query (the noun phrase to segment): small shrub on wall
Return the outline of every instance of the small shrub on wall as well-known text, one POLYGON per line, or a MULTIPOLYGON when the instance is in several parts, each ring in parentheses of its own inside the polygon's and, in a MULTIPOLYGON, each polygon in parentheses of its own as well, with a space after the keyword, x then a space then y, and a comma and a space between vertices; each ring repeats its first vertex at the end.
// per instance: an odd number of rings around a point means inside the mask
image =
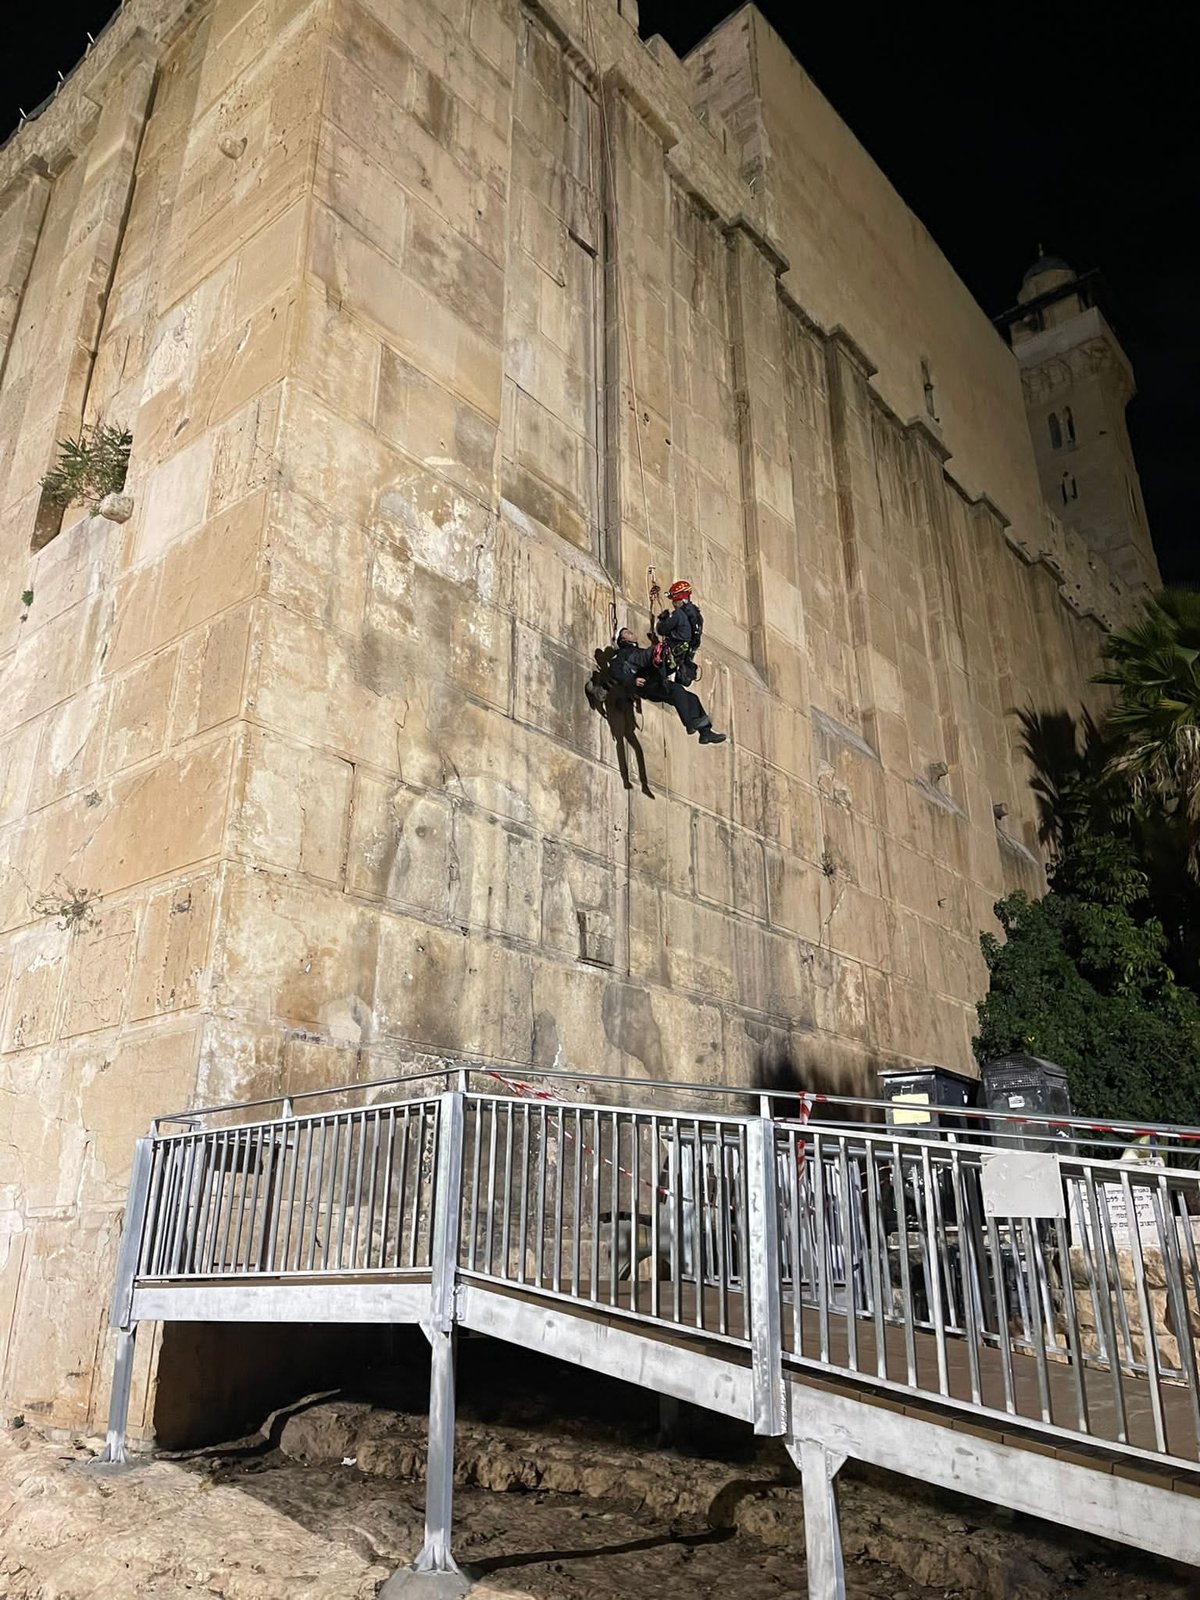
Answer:
POLYGON ((131 452, 132 436, 128 430, 102 423, 81 432, 78 438, 58 441, 58 464, 40 481, 45 501, 61 511, 74 504, 85 503, 94 512, 106 496, 120 492, 124 487, 131 452))

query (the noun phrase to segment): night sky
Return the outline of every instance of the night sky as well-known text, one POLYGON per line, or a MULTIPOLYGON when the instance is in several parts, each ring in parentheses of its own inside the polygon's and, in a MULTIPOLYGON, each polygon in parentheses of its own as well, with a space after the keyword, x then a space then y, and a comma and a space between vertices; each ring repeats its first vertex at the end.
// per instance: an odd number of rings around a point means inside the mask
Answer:
MULTIPOLYGON (((1118 332, 1132 359, 1140 388, 1128 417, 1164 578, 1200 585, 1200 553, 1190 475, 1200 433, 1200 272, 1184 238, 1199 214, 1194 155, 1197 94, 1189 7, 1151 6, 1117 26, 1102 21, 1103 8, 998 6, 808 5, 795 0, 761 0, 759 6, 930 231, 982 306, 993 316, 1009 306, 1040 242, 1080 271, 1099 267, 1112 291, 1118 332)), ((112 0, 57 0, 33 9, 43 20, 0 23, 0 138, 45 96, 115 9, 112 0)), ((642 34, 662 33, 682 55, 730 11, 728 0, 641 0, 642 34)))

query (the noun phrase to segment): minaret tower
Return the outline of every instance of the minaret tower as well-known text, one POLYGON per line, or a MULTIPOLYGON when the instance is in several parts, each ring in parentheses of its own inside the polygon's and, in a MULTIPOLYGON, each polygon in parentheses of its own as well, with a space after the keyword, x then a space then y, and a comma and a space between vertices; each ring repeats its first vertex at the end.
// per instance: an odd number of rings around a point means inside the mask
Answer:
POLYGON ((1157 587, 1160 580, 1124 412, 1135 391, 1132 367, 1105 314, 1105 291, 1096 271, 1078 275, 1061 259, 1040 253, 1025 275, 1016 306, 996 320, 1008 337, 1020 366, 1026 407, 1045 498, 1056 514, 1085 540, 1127 583, 1157 587))

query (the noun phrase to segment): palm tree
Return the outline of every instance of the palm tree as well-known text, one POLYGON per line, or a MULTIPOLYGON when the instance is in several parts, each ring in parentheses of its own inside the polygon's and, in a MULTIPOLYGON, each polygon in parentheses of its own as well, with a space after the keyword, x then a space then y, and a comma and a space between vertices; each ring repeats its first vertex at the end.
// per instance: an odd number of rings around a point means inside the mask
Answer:
POLYGON ((1040 711, 1031 705, 1016 711, 1021 747, 1031 769, 1030 786, 1037 801, 1039 838, 1054 858, 1071 846, 1082 832, 1128 833, 1134 811, 1128 780, 1113 770, 1116 742, 1085 708, 1077 720, 1068 710, 1040 711))
POLYGON ((1118 691, 1106 720, 1106 731, 1119 745, 1111 760, 1111 770, 1126 777, 1137 801, 1156 805, 1184 831, 1189 872, 1200 880, 1200 593, 1168 588, 1145 602, 1142 616, 1133 624, 1110 635, 1103 652, 1108 666, 1093 679, 1118 691))
POLYGON ((1128 775, 1114 768, 1123 746, 1085 710, 1077 719, 1068 710, 1039 711, 1031 705, 1015 713, 1020 731, 1022 749, 1031 767, 1030 785, 1038 803, 1039 837, 1055 866, 1088 840, 1118 839, 1128 845, 1147 886, 1138 914, 1158 918, 1168 939, 1168 962, 1178 979, 1200 993, 1200 882, 1190 873, 1186 833, 1177 816, 1154 795, 1143 801, 1135 800, 1128 775))

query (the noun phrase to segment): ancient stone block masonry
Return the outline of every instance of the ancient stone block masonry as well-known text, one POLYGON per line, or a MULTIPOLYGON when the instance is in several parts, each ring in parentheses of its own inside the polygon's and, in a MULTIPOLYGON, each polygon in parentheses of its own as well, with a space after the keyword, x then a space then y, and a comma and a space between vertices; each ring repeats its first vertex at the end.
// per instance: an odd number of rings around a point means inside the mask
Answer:
MULTIPOLYGON (((1044 506, 1015 361, 929 239, 753 8, 740 12, 686 63, 639 35, 633 0, 130 0, 52 104, 0 150, 0 1101, 0 1383, 6 1407, 73 1429, 104 1415, 106 1302, 133 1138, 161 1109, 393 1074, 433 1055, 752 1084, 765 1056, 784 1049, 826 1085, 869 1089, 876 1068, 918 1058, 965 1068, 982 974, 976 936, 1005 889, 1041 883, 1035 821, 1009 711, 1084 698, 1103 628, 1131 595, 1044 506), (617 613, 643 628, 647 566, 692 580, 706 617, 703 694, 731 742, 701 750, 659 706, 645 708, 650 798, 626 788, 582 685, 617 613), (56 512, 39 488, 60 440, 101 419, 132 430, 129 521, 56 512)), ((134 1432, 153 1432, 159 1351, 143 1341, 134 1432)))

